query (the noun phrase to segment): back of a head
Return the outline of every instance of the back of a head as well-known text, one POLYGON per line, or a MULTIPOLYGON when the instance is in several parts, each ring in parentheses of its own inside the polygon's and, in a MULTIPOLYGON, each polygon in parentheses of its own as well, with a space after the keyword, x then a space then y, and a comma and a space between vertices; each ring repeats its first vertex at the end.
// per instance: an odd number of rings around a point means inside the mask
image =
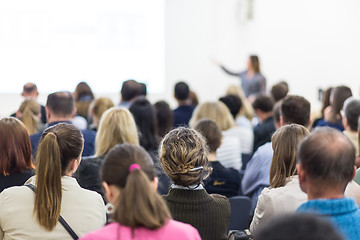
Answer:
POLYGON ((286 97, 289 91, 288 86, 286 83, 287 82, 280 82, 272 86, 271 91, 271 95, 273 98, 275 102, 277 102, 282 99, 286 97))
POLYGON ((139 145, 138 134, 134 118, 128 109, 124 108, 112 107, 103 113, 100 122, 96 137, 95 146, 96 144, 96 151, 95 156, 101 156, 105 154, 113 147, 117 144, 128 143, 139 145))
POLYGON ((42 134, 36 157, 36 188, 34 212, 40 225, 50 232, 56 225, 60 214, 62 194, 62 190, 61 177, 65 175, 69 169, 70 162, 80 159, 83 148, 84 141, 81 132, 76 127, 71 124, 64 123, 60 123, 46 129, 42 134))
POLYGON ((352 96, 352 92, 350 88, 346 86, 339 86, 335 88, 334 87, 332 94, 331 92, 332 98, 331 96, 332 101, 331 103, 333 114, 339 114, 341 109, 343 108, 343 105, 346 99, 352 96))
POLYGON ((130 101, 137 96, 138 96, 139 90, 139 83, 136 81, 131 79, 123 82, 121 90, 121 97, 122 101, 130 101))
POLYGON ((178 100, 183 101, 188 99, 189 97, 189 92, 190 92, 188 84, 187 84, 184 82, 177 82, 174 89, 175 98, 178 100))
POLYGON ((162 137, 172 129, 174 119, 173 112, 170 107, 168 103, 164 101, 159 101, 154 104, 155 112, 156 112, 157 124, 158 136, 162 137))
POLYGON ((190 127, 194 127, 196 122, 204 118, 207 118, 212 120, 217 123, 217 124, 222 131, 227 130, 235 126, 235 121, 231 114, 229 110, 223 102, 218 101, 216 102, 205 102, 196 107, 196 108, 193 113, 192 117, 189 122, 190 127))
POLYGON ((29 136, 25 127, 18 119, 11 117, 8 117, 0 119, 0 174, 7 175, 16 173, 20 173, 27 169, 33 169, 34 167, 32 161, 32 152, 30 140, 29 136))
POLYGON ((344 113, 351 131, 355 131, 356 132, 358 128, 358 122, 360 114, 360 100, 352 98, 350 99, 345 101, 344 106, 344 113))
POLYGON ((19 112, 21 113, 20 120, 23 122, 27 129, 29 134, 32 134, 37 133, 38 128, 38 124, 40 120, 39 114, 40 116, 41 112, 41 106, 36 101, 32 99, 28 99, 28 100, 23 101, 21 105, 20 104, 19 112))
POLYGON ((108 109, 114 106, 114 104, 111 99, 104 97, 100 98, 98 98, 94 100, 91 106, 91 110, 93 115, 94 115, 97 120, 98 121, 99 121, 104 112, 108 109))
POLYGON ((194 129, 202 134, 206 141, 207 145, 209 149, 209 153, 215 153, 218 148, 220 147, 222 138, 222 134, 220 129, 215 122, 209 119, 202 119, 195 124, 194 129))
POLYGON ((251 104, 246 97, 244 92, 240 86, 238 85, 234 85, 234 84, 229 86, 226 92, 226 95, 235 95, 239 97, 240 97, 243 106, 241 109, 239 114, 241 114, 243 115, 250 120, 253 118, 254 114, 254 110, 251 104))
POLYGON ((219 101, 223 102, 228 108, 230 111, 234 119, 235 119, 237 115, 242 107, 242 102, 240 98, 236 95, 227 95, 225 96, 220 98, 219 101))
POLYGON ((354 171, 355 161, 355 147, 347 137, 341 131, 326 127, 320 127, 315 129, 300 145, 298 152, 298 160, 302 168, 308 177, 320 184, 343 186, 344 188, 348 182, 352 180, 354 171))
POLYGON ((326 89, 322 94, 322 105, 321 112, 323 118, 324 116, 324 111, 326 107, 330 106, 330 99, 331 93, 333 89, 334 88, 330 87, 326 89))
POLYGON ((36 84, 29 82, 30 83, 26 83, 23 87, 23 89, 22 96, 26 98, 31 98, 29 99, 37 97, 38 94, 38 90, 36 84))
POLYGON ((55 92, 48 95, 46 106, 51 112, 57 116, 62 117, 71 117, 74 112, 74 110, 75 104, 73 95, 69 92, 55 92))
POLYGON ((208 154, 207 146, 204 138, 200 133, 195 130, 183 127, 179 127, 169 132, 163 139, 160 145, 159 156, 162 165, 165 172, 172 180, 176 185, 187 186, 199 184, 206 178, 211 170, 208 164, 207 154, 208 154))
POLYGON ((136 95, 141 96, 147 96, 147 87, 145 83, 139 83, 139 87, 138 94, 136 95))
POLYGON ((298 146, 303 139, 310 133, 305 127, 297 124, 289 124, 291 125, 286 125, 280 128, 273 134, 272 139, 272 147, 274 151, 270 171, 270 186, 274 188, 284 186, 287 178, 293 177, 296 173, 297 156, 297 152, 298 146))
POLYGON ((310 122, 310 109, 311 107, 310 102, 303 97, 301 96, 292 95, 288 95, 288 96, 284 98, 282 103, 281 106, 280 113, 283 119, 284 123, 284 124, 288 124, 295 123, 301 125, 307 128, 310 122))
POLYGON ((140 96, 132 103, 129 109, 134 117, 137 127, 141 134, 140 137, 140 145, 144 147, 144 148, 148 150, 157 148, 158 144, 157 129, 157 121, 155 112, 154 108, 148 100, 144 97, 140 96))
POLYGON ((76 87, 75 91, 74 92, 74 99, 77 103, 77 101, 83 102, 81 101, 90 102, 94 99, 94 97, 93 93, 89 85, 85 82, 80 82, 76 87))
POLYGON ((274 103, 271 97, 266 95, 258 95, 252 105, 254 109, 255 110, 259 110, 266 113, 270 112, 274 109, 273 108, 274 103))
POLYGON ((270 221, 266 223, 253 234, 254 240, 289 240, 287 239, 296 240, 343 240, 343 238, 330 221, 321 217, 315 215, 305 214, 290 214, 288 215, 284 215, 278 216, 274 218, 270 221))
POLYGON ((101 172, 102 181, 106 182, 110 186, 115 186, 121 191, 115 205, 115 211, 113 215, 113 219, 120 224, 133 228, 138 227, 145 227, 149 229, 157 229, 166 224, 166 220, 171 218, 170 213, 164 201, 156 192, 151 184, 156 176, 152 160, 148 153, 140 146, 125 143, 117 145, 109 151, 102 165, 101 172))

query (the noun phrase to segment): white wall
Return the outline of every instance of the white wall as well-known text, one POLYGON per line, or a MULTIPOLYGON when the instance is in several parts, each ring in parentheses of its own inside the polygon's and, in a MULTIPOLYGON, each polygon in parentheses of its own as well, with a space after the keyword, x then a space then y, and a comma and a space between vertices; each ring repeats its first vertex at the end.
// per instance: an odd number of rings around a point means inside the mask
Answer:
MULTIPOLYGON (((250 21, 244 21, 244 9, 241 8, 248 0, 166 0, 166 66, 166 91, 162 94, 149 96, 152 101, 163 99, 168 100, 174 107, 173 92, 173 86, 179 80, 186 80, 198 94, 201 101, 216 99, 224 93, 228 85, 232 83, 238 83, 238 79, 225 74, 210 61, 211 57, 217 59, 233 70, 241 70, 246 66, 247 56, 254 53, 260 56, 262 70, 268 81, 268 87, 279 80, 284 79, 288 81, 292 93, 304 95, 317 107, 317 88, 345 84, 352 87, 354 95, 358 95, 360 72, 356 69, 359 64, 360 49, 359 45, 360 39, 360 1, 354 0, 254 0, 254 19, 250 21)), ((14 111, 21 102, 19 94, 0 94, 0 115, 6 115, 14 111)), ((120 86, 115 86, 114 93, 108 94, 115 102, 119 101, 118 93, 120 86)), ((46 92, 40 96, 40 102, 44 103, 46 99, 46 92)))

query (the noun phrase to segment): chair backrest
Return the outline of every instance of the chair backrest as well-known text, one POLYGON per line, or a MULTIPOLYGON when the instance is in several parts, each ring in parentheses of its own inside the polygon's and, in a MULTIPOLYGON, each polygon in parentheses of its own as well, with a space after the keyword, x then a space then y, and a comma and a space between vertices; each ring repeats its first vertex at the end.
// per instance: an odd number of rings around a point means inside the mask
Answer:
POLYGON ((231 207, 231 214, 229 223, 228 230, 243 230, 248 228, 249 226, 250 221, 251 201, 248 197, 242 196, 235 196, 237 197, 233 197, 229 198, 230 203, 231 207))

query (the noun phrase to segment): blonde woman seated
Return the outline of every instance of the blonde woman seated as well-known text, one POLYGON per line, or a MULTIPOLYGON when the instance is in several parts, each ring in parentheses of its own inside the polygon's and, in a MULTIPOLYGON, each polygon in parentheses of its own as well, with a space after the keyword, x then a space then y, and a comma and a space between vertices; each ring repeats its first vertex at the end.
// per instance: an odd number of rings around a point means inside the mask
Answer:
POLYGON ((70 233, 65 228, 59 221, 59 217, 62 216, 77 236, 80 236, 103 226, 106 220, 103 200, 99 194, 84 189, 79 186, 75 179, 71 177, 74 172, 80 164, 84 141, 81 133, 75 126, 65 123, 60 123, 45 130, 42 136, 37 153, 36 162, 36 176, 30 178, 26 183, 34 187, 33 191, 30 186, 12 187, 4 190, 0 195, 0 239, 13 240, 36 240, 49 239, 56 240, 71 239, 70 233))
POLYGON ((99 129, 98 129, 95 142, 95 156, 84 158, 80 165, 78 171, 74 174, 81 187, 95 191, 103 195, 101 182, 99 174, 99 171, 105 157, 109 150, 117 144, 128 143, 139 145, 138 135, 136 125, 133 117, 129 110, 123 108, 113 107, 104 112, 100 121, 99 129))
POLYGON ((92 121, 92 122, 89 127, 92 130, 97 131, 99 126, 99 124, 101 117, 105 111, 112 107, 114 107, 114 104, 111 99, 104 97, 100 98, 98 98, 92 101, 89 108, 89 116, 91 117, 92 121))
POLYGON ((23 101, 18 110, 16 113, 16 117, 22 121, 25 126, 27 130, 29 135, 42 131, 45 129, 45 125, 41 122, 41 105, 34 100, 30 99, 28 100, 23 101))
POLYGON ((231 167, 237 170, 241 170, 242 163, 241 154, 251 154, 253 147, 253 137, 254 139, 253 131, 249 129, 240 126, 236 126, 235 122, 228 108, 223 102, 218 101, 216 102, 206 102, 202 104, 196 108, 190 121, 190 125, 192 128, 195 126, 196 122, 204 118, 207 118, 213 120, 219 126, 222 131, 223 136, 222 145, 218 148, 217 152, 217 156, 218 160, 223 166, 228 168, 231 167))
POLYGON ((274 151, 270 171, 270 188, 265 188, 259 196, 253 219, 250 226, 251 233, 254 233, 258 227, 262 225, 272 217, 284 213, 290 213, 295 212, 297 208, 303 203, 307 201, 307 195, 300 189, 298 177, 296 173, 297 155, 297 148, 300 143, 310 132, 303 126, 296 124, 291 124, 282 127, 277 130, 272 137, 272 146, 274 151))
POLYGON ((203 187, 203 180, 208 176, 211 171, 208 161, 207 155, 208 153, 206 143, 202 135, 197 131, 183 127, 179 127, 171 131, 165 136, 160 145, 159 156, 164 170, 173 182, 168 194, 164 197, 174 219, 182 222, 191 224, 198 230, 203 240, 214 239, 227 239, 226 235, 230 214, 230 205, 228 199, 224 196, 215 194, 209 195, 203 187))
POLYGON ((154 239, 161 240, 200 240, 199 233, 192 226, 172 220, 170 213, 164 201, 156 191, 158 180, 156 176, 152 160, 148 153, 141 147, 125 143, 114 147, 107 155, 101 169, 101 175, 106 195, 110 203, 107 205, 108 211, 112 216, 113 222, 101 229, 84 236, 81 240, 107 240, 112 239, 131 240, 129 239, 140 240, 154 239))

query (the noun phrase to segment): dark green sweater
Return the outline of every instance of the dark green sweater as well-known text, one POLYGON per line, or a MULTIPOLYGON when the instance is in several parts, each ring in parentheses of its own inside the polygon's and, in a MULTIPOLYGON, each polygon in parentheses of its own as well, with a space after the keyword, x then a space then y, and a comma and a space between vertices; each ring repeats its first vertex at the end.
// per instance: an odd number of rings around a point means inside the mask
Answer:
POLYGON ((199 190, 191 190, 177 189, 171 188, 167 196, 164 196, 172 215, 175 220, 190 224, 198 230, 203 240, 212 240, 227 239, 226 235, 230 216, 230 204, 227 198, 221 195, 215 194, 208 195, 205 189, 199 190))

